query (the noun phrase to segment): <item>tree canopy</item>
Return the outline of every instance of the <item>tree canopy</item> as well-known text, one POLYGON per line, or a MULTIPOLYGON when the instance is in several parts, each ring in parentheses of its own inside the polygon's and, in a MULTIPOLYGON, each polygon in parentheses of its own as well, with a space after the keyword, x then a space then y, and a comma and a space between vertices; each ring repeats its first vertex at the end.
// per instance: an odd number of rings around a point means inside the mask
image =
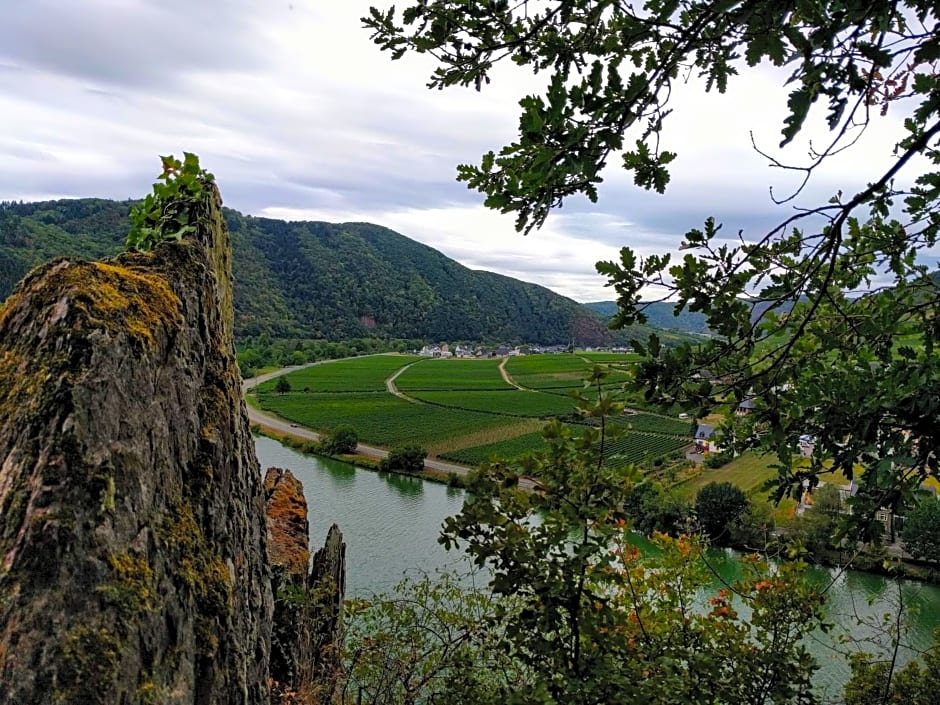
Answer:
POLYGON ((934 450, 940 443, 940 358, 934 354, 940 331, 935 314, 938 286, 922 254, 936 243, 938 227, 940 100, 938 11, 934 0, 786 0, 649 0, 641 5, 614 0, 505 1, 424 0, 397 11, 375 9, 363 20, 378 45, 398 59, 407 52, 427 53, 438 60, 429 87, 485 86, 496 64, 507 61, 549 76, 545 93, 522 97, 517 140, 483 156, 479 165, 458 166, 458 178, 485 194, 485 205, 516 216, 516 228, 527 232, 542 225, 553 207, 577 194, 596 200, 603 170, 616 156, 641 188, 664 192, 675 155, 661 140, 674 84, 699 75, 704 90, 723 92, 736 77, 765 63, 786 69, 787 114, 781 126, 781 146, 794 141, 814 111, 824 111, 831 139, 811 150, 808 164, 775 164, 799 172, 806 183, 825 159, 852 146, 871 121, 888 112, 904 116, 892 162, 856 192, 834 192, 826 203, 794 209, 791 197, 775 201, 782 208, 778 224, 764 232, 742 232, 730 239, 706 212, 701 227, 676 236, 680 262, 665 254, 641 258, 625 246, 619 261, 597 263, 619 296, 615 326, 645 321, 641 297, 654 290, 683 310, 703 313, 716 336, 706 344, 667 349, 650 339, 638 379, 652 399, 682 403, 702 416, 717 408, 729 411, 724 434, 733 450, 759 448, 779 456, 778 497, 796 493, 831 464, 851 477, 862 466, 855 517, 871 517, 877 507, 901 505, 938 463, 934 450), (816 440, 811 459, 801 457, 800 438, 810 435, 816 440), (732 412, 743 400, 752 400, 753 412, 735 418, 732 412))

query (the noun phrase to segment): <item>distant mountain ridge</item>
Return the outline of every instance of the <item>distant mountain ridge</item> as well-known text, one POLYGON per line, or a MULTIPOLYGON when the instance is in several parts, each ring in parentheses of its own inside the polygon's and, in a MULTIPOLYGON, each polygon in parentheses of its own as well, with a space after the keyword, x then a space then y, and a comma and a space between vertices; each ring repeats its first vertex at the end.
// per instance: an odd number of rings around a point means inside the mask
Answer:
MULTIPOLYGON (((648 325, 655 328, 698 334, 708 334, 709 332, 705 315, 697 312, 682 311, 678 316, 674 315, 674 304, 667 302, 653 302, 646 304, 644 311, 648 317, 648 325)), ((617 312, 617 304, 613 300, 587 303, 583 305, 596 313, 609 318, 617 312)))
MULTIPOLYGON (((247 216, 225 208, 234 248, 235 296, 235 329, 238 339, 260 335, 337 340, 359 337, 419 338, 429 340, 463 340, 598 345, 632 336, 646 338, 650 329, 640 326, 625 333, 606 330, 606 317, 546 288, 489 272, 471 270, 439 252, 381 226, 364 223, 291 222, 247 216)), ((97 199, 72 199, 0 206, 0 301, 8 296, 19 279, 35 266, 60 255, 96 260, 122 251, 129 226, 128 214, 134 202, 97 199)))

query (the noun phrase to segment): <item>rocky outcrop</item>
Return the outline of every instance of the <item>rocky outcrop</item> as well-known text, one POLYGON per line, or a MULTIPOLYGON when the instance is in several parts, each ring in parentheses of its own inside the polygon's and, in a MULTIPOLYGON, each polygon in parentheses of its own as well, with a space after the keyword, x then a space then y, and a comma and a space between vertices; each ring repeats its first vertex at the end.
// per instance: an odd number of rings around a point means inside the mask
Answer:
POLYGON ((200 209, 198 233, 180 242, 164 243, 148 254, 127 254, 101 264, 59 260, 29 274, 0 312, 0 702, 15 705, 70 703, 267 705, 272 594, 266 545, 265 496, 240 393, 232 339, 231 251, 215 187, 200 209))
POLYGON ((275 695, 283 703, 329 702, 338 674, 342 606, 345 584, 345 547, 341 533, 335 524, 330 528, 324 547, 317 551, 310 568, 307 509, 302 486, 289 470, 269 468, 265 476, 270 554, 272 565, 275 602, 270 671, 275 695))

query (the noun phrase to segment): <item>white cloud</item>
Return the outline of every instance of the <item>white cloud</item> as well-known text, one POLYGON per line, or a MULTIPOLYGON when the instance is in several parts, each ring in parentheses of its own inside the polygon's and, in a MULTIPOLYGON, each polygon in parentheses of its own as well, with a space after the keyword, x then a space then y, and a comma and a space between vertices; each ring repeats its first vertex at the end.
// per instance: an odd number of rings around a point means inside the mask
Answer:
MULTIPOLYGON (((750 71, 732 81, 728 95, 702 97, 699 84, 677 88, 663 146, 680 152, 666 196, 639 191, 616 163, 608 169, 598 205, 574 198, 537 233, 525 238, 514 232, 512 218, 484 210, 481 197, 455 182, 456 163, 478 161, 480 154, 514 140, 519 95, 539 88, 544 78, 501 67, 481 93, 468 89, 429 92, 424 86, 434 64, 426 57, 408 56, 394 63, 371 43, 359 20, 376 0, 283 0, 261 3, 251 0, 92 0, 36 0, 7 8, 0 29, 0 159, 0 199, 34 199, 67 195, 123 198, 144 195, 158 170, 157 154, 194 150, 217 176, 228 206, 257 215, 377 222, 419 240, 468 265, 536 282, 583 301, 610 297, 593 268, 595 260, 614 258, 623 243, 646 255, 676 246, 682 233, 714 214, 732 233, 757 231, 780 218, 767 197, 769 185, 779 193, 793 187, 795 174, 772 169, 750 146, 749 130, 764 147, 777 143, 786 103, 780 72, 750 71)), ((827 164, 805 195, 814 205, 847 184, 863 185, 866 174, 889 158, 897 123, 890 118, 874 125, 862 145, 827 164)), ((808 149, 805 140, 782 153, 788 161, 799 161, 808 149)))

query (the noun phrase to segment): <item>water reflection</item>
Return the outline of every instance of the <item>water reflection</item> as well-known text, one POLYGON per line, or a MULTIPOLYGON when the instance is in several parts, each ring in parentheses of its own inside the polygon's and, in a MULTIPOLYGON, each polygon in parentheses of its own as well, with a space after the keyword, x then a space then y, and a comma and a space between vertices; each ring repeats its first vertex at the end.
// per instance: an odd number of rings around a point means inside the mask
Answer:
MULTIPOLYGON (((315 546, 321 544, 331 523, 338 522, 346 537, 348 566, 347 589, 350 597, 390 590, 406 574, 460 564, 460 554, 446 552, 437 542, 443 519, 460 511, 465 493, 461 490, 411 477, 357 470, 346 464, 299 454, 268 438, 257 438, 255 447, 263 468, 274 466, 290 468, 303 483, 310 511, 311 542, 315 546)), ((931 645, 933 631, 940 627, 940 586, 893 580, 864 573, 811 566, 807 568, 809 580, 826 589, 828 621, 838 626, 832 634, 815 633, 807 645, 822 667, 815 682, 837 700, 848 674, 844 653, 855 650, 879 651, 872 639, 885 636, 882 623, 886 614, 892 617, 897 606, 903 604, 909 631, 905 634, 900 654, 903 661, 931 645), (840 636, 850 636, 851 644, 839 643, 840 636)), ((716 574, 715 586, 740 578, 741 565, 733 551, 709 550, 708 559, 716 574)), ((656 550, 643 536, 634 535, 631 542, 647 554, 656 550)))
POLYGON ((425 483, 419 478, 393 473, 379 472, 378 476, 383 479, 386 483, 403 497, 414 497, 422 494, 425 483))

